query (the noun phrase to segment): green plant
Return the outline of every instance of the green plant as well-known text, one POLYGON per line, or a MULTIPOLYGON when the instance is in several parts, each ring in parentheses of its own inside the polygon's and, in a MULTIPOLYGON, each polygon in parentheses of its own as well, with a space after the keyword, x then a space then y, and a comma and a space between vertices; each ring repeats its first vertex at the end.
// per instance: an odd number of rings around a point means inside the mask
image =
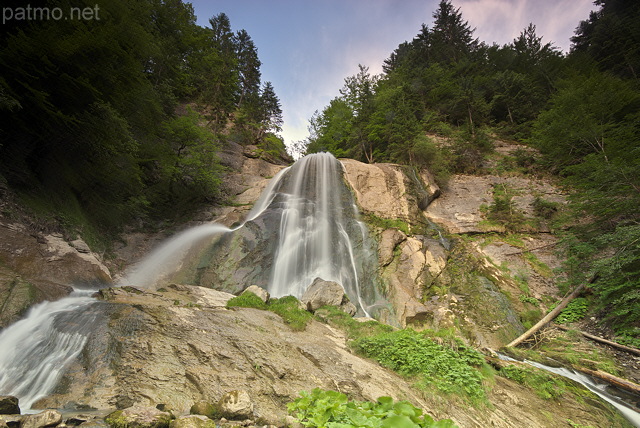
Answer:
POLYGON ((254 293, 250 292, 244 292, 237 297, 232 298, 227 302, 226 307, 230 308, 233 307, 240 307, 260 309, 267 309, 267 304, 263 300, 254 293))
POLYGON ((356 351, 363 355, 377 360, 380 364, 406 376, 415 376, 418 381, 417 386, 427 390, 433 387, 446 394, 455 394, 465 398, 473 404, 483 403, 486 399, 485 390, 483 384, 483 376, 479 369, 485 365, 484 359, 481 354, 474 350, 465 346, 460 339, 452 337, 448 346, 444 346, 431 339, 425 334, 409 329, 405 329, 356 340, 352 345, 356 351))
POLYGON ((287 296, 277 299, 271 299, 268 303, 267 309, 281 316, 285 322, 294 330, 300 331, 305 329, 306 326, 313 316, 310 312, 300 308, 300 303, 298 299, 293 296, 287 296))
POLYGON ((281 316, 285 322, 294 330, 304 330, 309 321, 314 317, 306 310, 300 308, 298 299, 293 296, 286 296, 278 299, 276 298, 270 299, 266 304, 262 299, 252 292, 245 292, 240 295, 229 300, 226 305, 228 308, 235 307, 241 307, 252 308, 271 311, 281 316))
POLYGON ((374 214, 369 213, 363 216, 364 221, 368 224, 381 229, 389 229, 394 228, 399 230, 405 233, 405 234, 409 234, 411 230, 411 226, 405 221, 400 219, 387 219, 379 217, 374 214))
POLYGON ((536 216, 546 219, 552 218, 554 214, 558 211, 559 204, 555 202, 546 201, 539 196, 536 196, 532 204, 533 209, 536 216))
POLYGON ((345 332, 348 339, 353 340, 364 337, 368 337, 393 331, 393 327, 376 321, 359 322, 353 319, 353 317, 334 306, 325 306, 315 311, 315 318, 321 321, 341 329, 345 332))
POLYGON ((534 324, 542 318, 542 311, 539 309, 530 309, 532 310, 527 310, 521 313, 520 316, 521 321, 524 327, 527 329, 531 328, 534 324))
POLYGON ((531 296, 527 296, 523 294, 519 296, 519 300, 523 303, 528 303, 532 305, 537 306, 539 303, 537 299, 531 296))
POLYGON ((289 412, 303 425, 310 428, 355 428, 359 427, 374 428, 453 428, 457 426, 449 419, 436 421, 420 409, 405 401, 396 402, 390 397, 380 397, 376 402, 362 401, 349 401, 346 395, 339 392, 316 388, 310 392, 304 391, 300 392, 300 397, 288 405, 289 412))
POLYGON ((574 322, 584 318, 589 306, 589 301, 585 298, 575 298, 569 303, 565 309, 561 311, 559 315, 556 317, 555 322, 562 324, 574 322))

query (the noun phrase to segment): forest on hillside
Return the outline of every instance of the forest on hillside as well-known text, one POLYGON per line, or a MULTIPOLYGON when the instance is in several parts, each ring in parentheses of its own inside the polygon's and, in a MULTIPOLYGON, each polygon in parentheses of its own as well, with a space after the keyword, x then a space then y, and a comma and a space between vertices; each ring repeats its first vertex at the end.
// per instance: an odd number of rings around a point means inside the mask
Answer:
POLYGON ((225 199, 220 192, 221 168, 216 155, 224 138, 244 144, 258 144, 265 150, 284 150, 283 142, 277 135, 283 122, 280 103, 270 82, 262 82, 257 48, 246 30, 233 31, 228 17, 223 12, 210 18, 208 27, 197 26, 192 4, 178 0, 98 0, 30 1, 27 19, 24 2, 2 5, 15 13, 23 11, 23 19, 9 19, 0 29, 0 184, 9 187, 38 215, 55 216, 53 220, 87 235, 114 231, 131 222, 175 217, 201 203, 225 199), (65 13, 73 8, 86 13, 89 19, 47 19, 41 13, 58 10, 65 13))
MULTIPOLYGON (((577 25, 570 52, 566 55, 537 34, 535 24, 530 24, 510 43, 502 46, 486 44, 474 37, 474 31, 450 0, 442 0, 433 15, 433 27, 423 26, 413 40, 400 44, 384 63, 382 75, 372 75, 362 64, 357 75, 347 77, 339 94, 321 111, 317 111, 310 121, 310 136, 303 144, 307 153, 328 151, 339 157, 350 157, 366 162, 397 162, 430 169, 442 185, 452 173, 474 174, 482 172, 484 156, 493 150, 490 136, 509 139, 538 149, 543 156, 538 159, 525 150, 516 153, 517 164, 529 173, 559 177, 572 191, 570 210, 561 227, 566 262, 563 272, 566 278, 563 289, 568 290, 591 280, 595 305, 607 324, 617 333, 621 342, 640 346, 640 82, 640 3, 632 0, 595 0, 598 9, 577 25), (438 136, 446 137, 449 144, 438 142, 438 136)), ((498 202, 508 208, 512 201, 506 197, 498 202)))

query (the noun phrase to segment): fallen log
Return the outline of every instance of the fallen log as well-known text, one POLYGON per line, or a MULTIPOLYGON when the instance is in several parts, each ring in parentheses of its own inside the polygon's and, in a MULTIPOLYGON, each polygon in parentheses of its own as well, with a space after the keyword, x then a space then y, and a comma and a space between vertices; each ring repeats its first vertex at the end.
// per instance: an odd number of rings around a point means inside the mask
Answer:
MULTIPOLYGON (((507 347, 513 347, 517 346, 534 334, 543 327, 552 321, 569 303, 572 300, 580 294, 584 289, 586 285, 582 284, 561 301, 560 304, 545 316, 526 332, 508 344, 507 347)), ((596 279, 591 279, 590 283, 596 279)))
MULTIPOLYGON (((590 334, 579 330, 575 330, 583 336, 594 341, 605 344, 610 346, 636 355, 640 355, 640 349, 635 348, 627 346, 596 336, 590 334)), ((567 327, 555 324, 554 323, 554 327, 564 331, 574 330, 567 327)))
POLYGON ((576 367, 575 369, 588 375, 598 379, 602 380, 619 388, 640 395, 640 385, 630 381, 613 375, 609 373, 598 370, 593 370, 581 367, 576 367))

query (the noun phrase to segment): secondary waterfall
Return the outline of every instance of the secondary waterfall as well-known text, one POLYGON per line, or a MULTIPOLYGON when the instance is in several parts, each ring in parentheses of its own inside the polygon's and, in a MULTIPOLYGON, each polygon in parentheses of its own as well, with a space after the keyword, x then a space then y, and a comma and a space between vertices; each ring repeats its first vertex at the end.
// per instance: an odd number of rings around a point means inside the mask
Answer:
POLYGON ((91 307, 95 301, 91 296, 96 290, 76 290, 70 296, 54 302, 46 301, 32 307, 25 318, 4 329, 0 334, 0 395, 13 395, 19 397, 21 409, 26 410, 31 409, 32 404, 52 391, 70 362, 74 360, 82 350, 98 314, 91 307))

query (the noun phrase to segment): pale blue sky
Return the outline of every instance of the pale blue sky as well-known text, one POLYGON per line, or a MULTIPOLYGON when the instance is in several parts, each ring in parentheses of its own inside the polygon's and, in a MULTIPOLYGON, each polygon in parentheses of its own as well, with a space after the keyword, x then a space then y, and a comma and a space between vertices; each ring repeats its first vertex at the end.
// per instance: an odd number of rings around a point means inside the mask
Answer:
MULTIPOLYGON (((359 64, 367 65, 372 73, 381 73, 382 63, 400 43, 413 39, 424 23, 431 27, 433 12, 438 8, 439 0, 192 0, 199 25, 208 26, 209 18, 221 12, 228 14, 234 32, 244 28, 256 44, 261 62, 262 81, 271 81, 282 105, 284 118, 283 137, 287 144, 306 138, 308 122, 314 111, 323 109, 343 85, 345 77, 355 74, 359 64)), ((503 44, 510 42, 532 21, 537 27, 537 33, 566 52, 570 46, 570 39, 580 20, 587 19, 590 10, 596 9, 591 0, 452 0, 453 5, 460 8, 463 18, 476 28, 474 35, 484 42, 503 44)))

